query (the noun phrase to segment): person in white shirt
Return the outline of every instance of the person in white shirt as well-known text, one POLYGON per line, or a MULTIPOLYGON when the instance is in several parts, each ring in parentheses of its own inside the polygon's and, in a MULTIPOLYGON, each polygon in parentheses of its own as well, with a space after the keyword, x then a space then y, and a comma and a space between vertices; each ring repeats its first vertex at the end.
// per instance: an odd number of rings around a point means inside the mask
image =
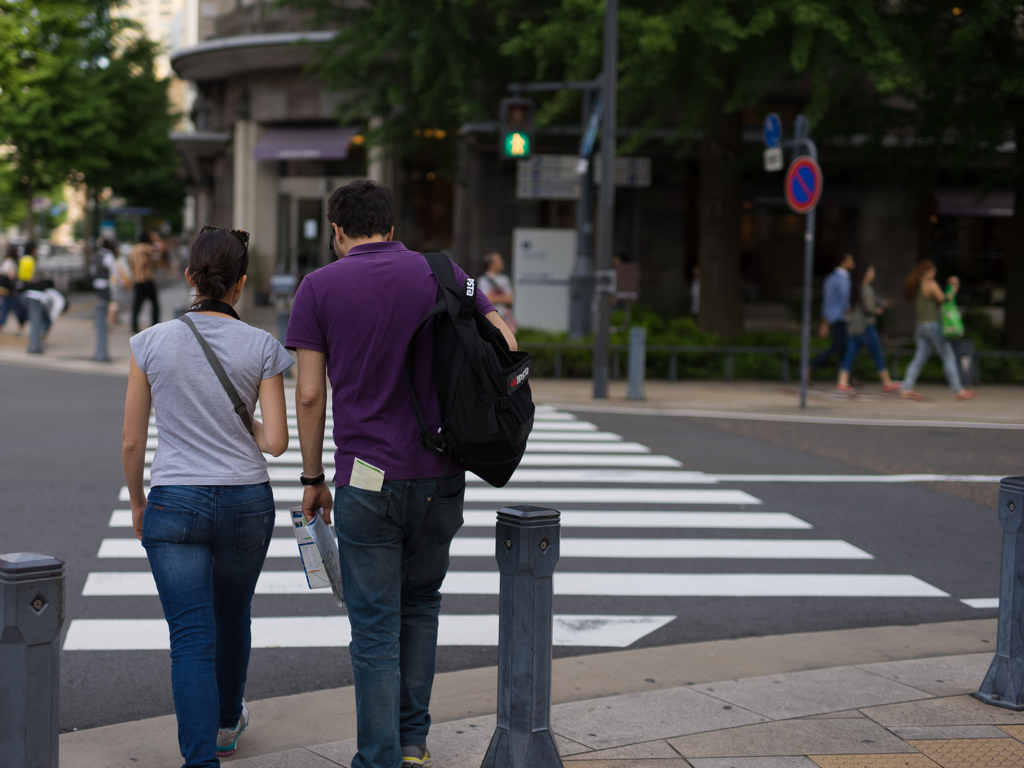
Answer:
POLYGON ((514 333, 518 325, 512 312, 514 297, 511 280, 508 275, 504 274, 505 263, 501 255, 496 252, 485 254, 484 261, 487 267, 486 272, 478 278, 478 288, 493 305, 501 317, 514 333))

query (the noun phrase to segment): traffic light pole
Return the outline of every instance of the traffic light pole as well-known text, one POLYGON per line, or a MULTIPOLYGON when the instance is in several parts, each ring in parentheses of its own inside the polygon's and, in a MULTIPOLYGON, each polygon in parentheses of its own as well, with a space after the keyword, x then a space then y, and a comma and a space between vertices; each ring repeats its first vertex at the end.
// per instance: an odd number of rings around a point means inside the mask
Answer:
POLYGON ((610 331, 609 324, 610 316, 609 295, 614 289, 614 280, 610 279, 612 254, 614 248, 615 180, 617 89, 617 26, 618 0, 606 0, 604 35, 603 93, 604 113, 601 136, 601 176, 599 214, 599 231, 596 274, 599 279, 596 285, 595 339, 593 362, 593 398, 608 399, 610 331))

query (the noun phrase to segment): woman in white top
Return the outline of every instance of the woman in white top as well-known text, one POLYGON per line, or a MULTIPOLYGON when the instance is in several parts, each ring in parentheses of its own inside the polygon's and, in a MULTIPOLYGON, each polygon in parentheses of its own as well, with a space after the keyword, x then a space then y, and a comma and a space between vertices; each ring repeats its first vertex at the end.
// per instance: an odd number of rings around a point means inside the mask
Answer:
POLYGON ((186 279, 196 289, 197 301, 183 317, 191 321, 158 324, 134 336, 123 433, 123 465, 130 496, 135 534, 145 547, 170 631, 173 694, 184 768, 216 768, 219 756, 231 754, 249 719, 243 697, 250 650, 250 604, 275 526, 275 506, 263 452, 278 456, 288 447, 288 435, 282 374, 294 360, 270 334, 241 322, 232 307, 241 298, 248 262, 247 233, 204 227, 191 243, 186 279), (152 463, 148 499, 143 481, 151 405, 156 417, 157 447, 152 463), (203 336, 241 402, 237 410, 197 336, 203 336), (252 420, 258 400, 263 421, 252 420))

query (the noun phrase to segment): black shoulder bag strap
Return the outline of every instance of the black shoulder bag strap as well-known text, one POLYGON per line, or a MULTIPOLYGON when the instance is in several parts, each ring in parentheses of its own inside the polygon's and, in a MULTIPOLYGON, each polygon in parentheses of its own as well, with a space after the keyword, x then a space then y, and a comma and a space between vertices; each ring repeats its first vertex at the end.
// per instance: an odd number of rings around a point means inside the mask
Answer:
POLYGON ((253 435, 253 424, 246 405, 242 400, 227 375, 219 360, 213 350, 192 321, 187 315, 183 315, 178 318, 189 326, 201 345, 206 356, 217 377, 221 383, 238 415, 249 433, 253 435))

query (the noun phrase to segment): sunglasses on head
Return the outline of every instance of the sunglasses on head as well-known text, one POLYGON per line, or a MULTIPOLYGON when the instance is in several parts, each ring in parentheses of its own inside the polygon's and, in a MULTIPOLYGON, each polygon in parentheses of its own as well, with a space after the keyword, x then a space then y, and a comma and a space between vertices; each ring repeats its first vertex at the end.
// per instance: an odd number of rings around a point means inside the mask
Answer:
POLYGON ((230 229, 209 225, 205 225, 200 229, 200 234, 210 231, 215 231, 219 230, 227 232, 241 242, 248 253, 248 245, 250 237, 250 233, 246 231, 235 229, 230 229))

